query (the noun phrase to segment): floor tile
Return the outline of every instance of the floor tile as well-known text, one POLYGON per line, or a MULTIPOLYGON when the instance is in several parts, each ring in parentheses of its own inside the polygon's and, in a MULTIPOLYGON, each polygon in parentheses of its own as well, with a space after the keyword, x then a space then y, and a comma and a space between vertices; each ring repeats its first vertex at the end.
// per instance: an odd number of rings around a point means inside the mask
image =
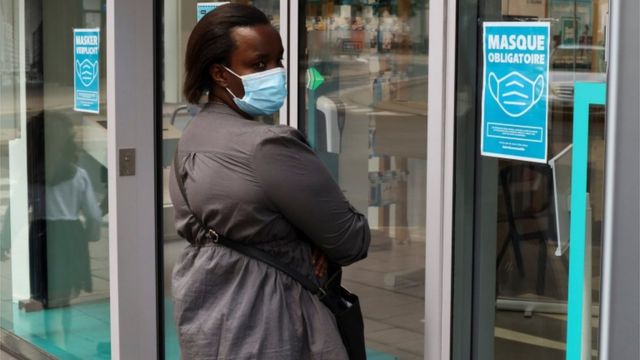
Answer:
POLYGON ((395 344, 422 341, 423 335, 419 333, 414 332, 402 329, 393 328, 391 329, 387 329, 375 332, 367 335, 367 338, 383 344, 394 346, 395 344))

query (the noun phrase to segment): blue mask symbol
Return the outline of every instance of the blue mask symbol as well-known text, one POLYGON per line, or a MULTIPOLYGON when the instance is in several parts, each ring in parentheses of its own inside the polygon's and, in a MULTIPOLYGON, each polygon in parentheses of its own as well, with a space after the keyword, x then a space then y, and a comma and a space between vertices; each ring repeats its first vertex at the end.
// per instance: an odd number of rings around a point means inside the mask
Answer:
POLYGON ((88 87, 94 82, 97 77, 98 73, 98 61, 91 62, 89 59, 86 59, 81 62, 76 60, 76 71, 77 75, 81 82, 83 86, 88 87))
POLYGON ((244 89, 244 96, 241 98, 236 97, 227 87, 227 91, 233 96, 235 104, 244 112, 252 116, 269 115, 273 114, 281 108, 287 95, 286 82, 286 72, 284 68, 279 67, 264 71, 241 76, 229 69, 225 67, 232 74, 241 79, 244 89))
POLYGON ((531 80, 517 72, 512 72, 499 79, 494 72, 489 74, 489 90, 493 98, 503 111, 511 117, 520 117, 526 113, 536 104, 540 101, 544 93, 545 78, 540 74, 535 80, 531 80))

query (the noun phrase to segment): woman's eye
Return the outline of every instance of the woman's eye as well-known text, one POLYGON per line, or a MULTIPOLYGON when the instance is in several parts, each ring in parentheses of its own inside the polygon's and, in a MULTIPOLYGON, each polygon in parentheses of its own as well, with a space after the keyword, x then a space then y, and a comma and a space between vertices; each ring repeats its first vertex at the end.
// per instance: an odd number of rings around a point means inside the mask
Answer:
POLYGON ((259 69, 265 69, 266 67, 266 63, 262 62, 260 62, 256 64, 256 68, 259 69))

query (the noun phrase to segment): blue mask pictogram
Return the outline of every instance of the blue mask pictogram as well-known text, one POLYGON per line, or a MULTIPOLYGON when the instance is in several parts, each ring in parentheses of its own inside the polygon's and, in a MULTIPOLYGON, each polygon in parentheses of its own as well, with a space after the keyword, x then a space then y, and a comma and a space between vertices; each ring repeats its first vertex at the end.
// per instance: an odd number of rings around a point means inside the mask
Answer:
POLYGON ((98 73, 98 61, 91 62, 89 59, 86 59, 81 62, 76 60, 76 72, 83 86, 88 87, 94 82, 97 77, 98 73))
POLYGON ((517 72, 512 72, 507 75, 499 79, 494 72, 489 74, 489 90, 493 98, 503 111, 511 117, 520 117, 529 111, 534 105, 540 101, 544 93, 545 78, 540 75, 533 81, 517 72))

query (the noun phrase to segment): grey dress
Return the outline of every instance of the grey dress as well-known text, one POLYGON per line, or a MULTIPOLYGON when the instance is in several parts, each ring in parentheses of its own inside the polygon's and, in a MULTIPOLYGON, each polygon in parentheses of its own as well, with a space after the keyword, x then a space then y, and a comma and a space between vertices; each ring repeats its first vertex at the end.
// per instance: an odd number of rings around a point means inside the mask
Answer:
MULTIPOLYGON (((230 239, 248 244, 269 252, 315 281, 311 262, 312 246, 321 249, 331 262, 346 265, 366 257, 370 236, 367 220, 349 204, 327 170, 306 143, 300 132, 289 127, 267 125, 244 119, 225 105, 212 103, 207 105, 194 119, 185 131, 178 145, 178 174, 183 179, 190 205, 195 213, 209 226, 230 239)), ((174 268, 172 286, 175 316, 182 355, 186 359, 348 359, 332 314, 318 299, 286 275, 267 265, 219 245, 210 245, 200 248, 189 245, 180 256, 174 268)), ((171 195, 175 208, 177 231, 184 239, 201 235, 203 231, 188 210, 172 173, 170 184, 171 195)))

